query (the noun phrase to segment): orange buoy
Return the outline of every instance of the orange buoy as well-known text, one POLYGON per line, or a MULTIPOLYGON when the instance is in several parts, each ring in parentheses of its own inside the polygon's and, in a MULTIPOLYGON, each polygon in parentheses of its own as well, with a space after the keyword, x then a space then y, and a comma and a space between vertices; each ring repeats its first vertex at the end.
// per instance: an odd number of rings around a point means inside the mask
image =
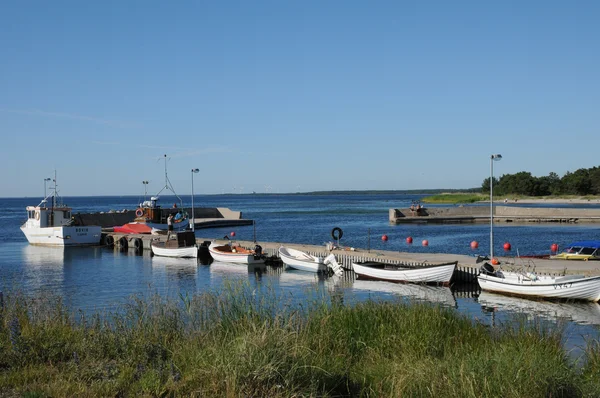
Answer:
POLYGON ((499 262, 496 258, 492 258, 491 263, 493 265, 498 265, 499 263, 499 262))
POLYGON ((505 242, 503 246, 504 250, 506 251, 510 251, 511 249, 511 244, 509 242, 505 242))
POLYGON ((409 244, 412 244, 413 242, 413 238, 409 236, 409 237, 406 238, 406 242, 409 244))
POLYGON ((478 247, 478 242, 476 241, 472 241, 470 244, 471 249, 477 249, 478 247))
POLYGON ((429 243, 428 240, 423 240, 422 243, 423 246, 428 246, 429 243))
POLYGON ((558 244, 554 243, 553 243, 550 248, 551 251, 555 253, 556 252, 557 252, 559 248, 558 244))
POLYGON ((383 234, 381 238, 382 240, 383 241, 387 241, 388 239, 388 237, 385 233, 384 236, 383 234))
POLYGON ((231 237, 234 237, 236 234, 233 230, 230 234, 231 237))

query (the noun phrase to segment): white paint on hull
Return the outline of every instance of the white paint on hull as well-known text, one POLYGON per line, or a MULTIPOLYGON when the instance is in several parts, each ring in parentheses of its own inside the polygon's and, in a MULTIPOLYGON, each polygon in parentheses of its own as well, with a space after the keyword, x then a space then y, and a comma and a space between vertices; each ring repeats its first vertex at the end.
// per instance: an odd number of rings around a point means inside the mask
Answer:
POLYGON ((99 244, 101 237, 101 227, 97 226, 73 226, 51 227, 35 227, 24 224, 21 228, 29 243, 33 245, 54 246, 71 246, 94 245, 99 244))

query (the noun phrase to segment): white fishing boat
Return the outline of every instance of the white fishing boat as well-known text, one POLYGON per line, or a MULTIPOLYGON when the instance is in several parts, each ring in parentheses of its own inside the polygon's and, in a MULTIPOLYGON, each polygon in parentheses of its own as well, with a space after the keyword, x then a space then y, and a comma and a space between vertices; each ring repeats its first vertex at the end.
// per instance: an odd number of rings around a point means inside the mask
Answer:
POLYGON ((328 270, 328 266, 324 262, 325 257, 322 257, 311 255, 305 252, 287 247, 282 246, 278 249, 279 257, 286 266, 303 271, 314 272, 324 272, 328 270))
POLYGON ((542 275, 538 275, 534 272, 497 270, 491 265, 486 263, 481 267, 481 271, 478 277, 478 282, 482 290, 517 296, 532 298, 560 299, 571 300, 579 300, 596 302, 600 300, 600 276, 592 277, 586 277, 582 275, 548 276, 542 275))
POLYGON ((213 241, 209 247, 209 252, 215 261, 240 264, 251 264, 264 263, 265 259, 262 253, 262 249, 260 245, 256 245, 254 249, 250 249, 244 248, 238 245, 228 244, 219 244, 213 241))
POLYGON ((26 237, 29 243, 33 245, 54 246, 75 246, 94 245, 99 244, 101 237, 101 226, 78 225, 71 215, 72 208, 63 204, 59 196, 56 181, 56 173, 55 171, 54 186, 50 188, 53 192, 49 201, 49 197, 45 197, 38 206, 26 206, 28 218, 20 228, 26 237))
POLYGON ((352 266, 359 279, 366 279, 379 280, 404 283, 426 283, 448 285, 458 262, 454 262, 439 264, 431 264, 419 266, 411 266, 403 264, 393 264, 371 261, 365 262, 353 262, 352 266))
POLYGON ((164 242, 152 242, 151 247, 152 253, 157 256, 181 258, 198 258, 198 247, 196 244, 195 236, 193 231, 186 231, 184 232, 178 232, 175 237, 175 239, 171 239, 164 242))

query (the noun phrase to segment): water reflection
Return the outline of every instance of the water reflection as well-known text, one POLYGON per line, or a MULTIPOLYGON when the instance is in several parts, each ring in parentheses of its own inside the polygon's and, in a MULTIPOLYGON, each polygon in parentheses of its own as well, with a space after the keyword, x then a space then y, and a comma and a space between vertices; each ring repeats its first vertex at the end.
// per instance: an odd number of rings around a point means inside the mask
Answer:
POLYGON ((267 270, 267 266, 264 264, 253 264, 249 265, 228 263, 215 261, 208 267, 210 271, 211 285, 219 285, 223 279, 244 279, 249 278, 255 280, 260 281, 267 270))
POLYGON ((173 258, 157 256, 153 256, 151 260, 154 281, 163 279, 167 289, 172 289, 171 284, 176 284, 176 292, 196 292, 197 288, 196 281, 197 281, 198 265, 197 259, 193 258, 173 258))
POLYGON ((352 289, 359 292, 366 292, 378 295, 382 293, 403 297, 410 300, 431 302, 453 307, 458 306, 450 288, 441 286, 433 286, 417 284, 400 284, 382 281, 361 280, 357 279, 352 285, 352 289))
POLYGON ((541 317, 553 320, 565 320, 587 325, 600 325, 600 305, 596 303, 572 302, 554 302, 530 300, 500 295, 483 291, 479 296, 478 301, 484 311, 489 312, 495 312, 500 310, 525 314, 528 318, 541 317))

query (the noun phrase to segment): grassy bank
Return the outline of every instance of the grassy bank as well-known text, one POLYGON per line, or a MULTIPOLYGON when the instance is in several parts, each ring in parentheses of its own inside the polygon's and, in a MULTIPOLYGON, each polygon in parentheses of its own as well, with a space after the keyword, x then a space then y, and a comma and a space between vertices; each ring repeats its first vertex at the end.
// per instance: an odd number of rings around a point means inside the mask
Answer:
POLYGON ((470 193, 444 193, 423 198, 422 201, 426 203, 446 203, 450 204, 469 203, 473 203, 484 200, 489 200, 489 195, 487 196, 482 194, 470 193))
POLYGON ((279 397, 302 396, 521 397, 557 397, 590 396, 600 390, 600 351, 596 344, 588 347, 588 364, 581 369, 573 367, 561 346, 561 332, 523 323, 506 327, 489 328, 459 315, 452 309, 421 304, 367 302, 350 307, 342 304, 336 296, 316 297, 298 306, 274 293, 256 294, 246 285, 231 285, 221 292, 181 298, 176 304, 157 297, 148 300, 132 299, 120 313, 72 317, 58 298, 30 299, 14 296, 4 297, 0 318, 0 395, 59 396, 262 396, 279 397))

